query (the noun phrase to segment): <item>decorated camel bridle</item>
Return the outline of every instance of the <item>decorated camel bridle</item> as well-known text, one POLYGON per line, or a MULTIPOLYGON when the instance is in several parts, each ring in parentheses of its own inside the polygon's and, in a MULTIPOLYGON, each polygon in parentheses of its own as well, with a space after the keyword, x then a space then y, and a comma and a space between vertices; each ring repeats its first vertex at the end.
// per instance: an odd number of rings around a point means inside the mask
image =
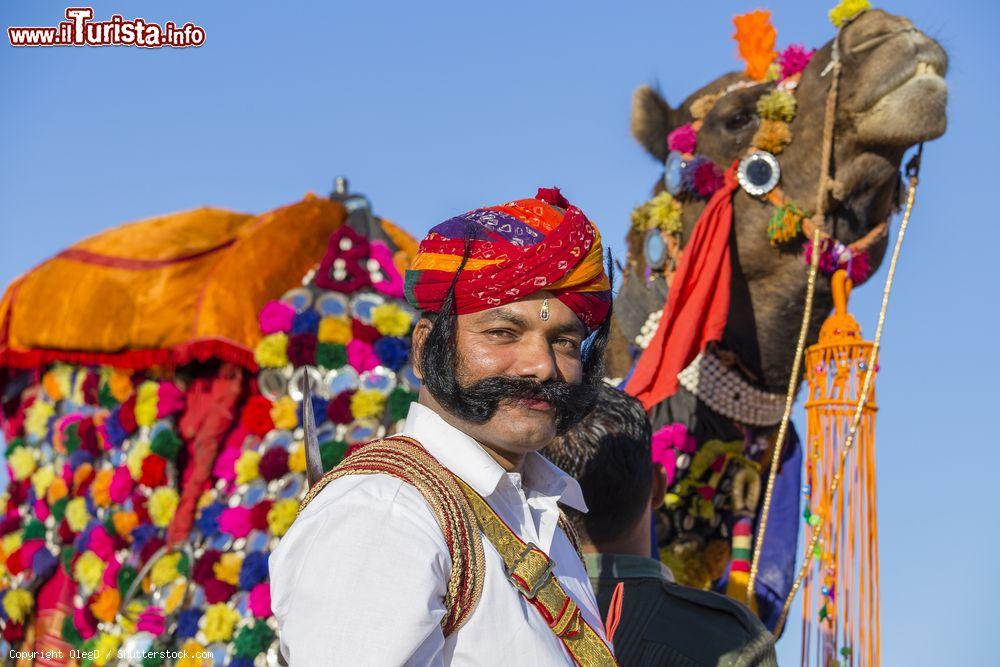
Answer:
MULTIPOLYGON (((778 426, 774 443, 784 443, 800 375, 811 316, 817 275, 845 270, 855 285, 871 277, 868 250, 888 234, 888 218, 848 246, 834 239, 826 223, 827 205, 836 183, 832 157, 841 68, 841 40, 845 28, 869 7, 866 3, 854 3, 838 16, 836 11, 852 3, 843 3, 830 14, 838 30, 832 45, 830 61, 819 75, 830 80, 825 103, 819 177, 814 205, 811 212, 787 196, 779 185, 781 171, 778 157, 792 139, 789 125, 798 109, 794 95, 803 71, 814 52, 793 44, 773 63, 764 59, 760 51, 771 52, 775 40, 767 12, 755 12, 735 19, 741 54, 747 62, 750 79, 737 82, 720 92, 699 97, 689 106, 693 120, 668 134, 669 153, 665 163, 664 190, 633 212, 633 230, 645 231, 644 246, 647 262, 647 279, 658 270, 669 285, 683 251, 681 244, 683 201, 695 198, 709 199, 723 184, 723 170, 709 158, 697 152, 697 134, 710 110, 728 93, 776 80, 775 89, 759 98, 756 109, 762 121, 747 150, 735 167, 739 187, 749 195, 772 204, 774 209, 767 231, 772 247, 786 247, 804 236, 803 255, 809 269, 803 315, 787 390, 784 396, 759 391, 736 370, 737 360, 723 359, 715 347, 705 348, 678 376, 678 383, 715 411, 744 425, 778 426)), ((829 494, 836 494, 848 454, 853 446, 874 374, 889 296, 902 243, 913 206, 923 145, 906 167, 908 185, 902 221, 889 266, 874 340, 853 418, 840 452, 839 467, 829 494)), ((745 600, 752 601, 782 447, 772 446, 769 473, 758 523, 745 600)), ((812 563, 806 557, 785 603, 774 634, 780 634, 792 601, 812 563)), ((662 311, 652 313, 634 341, 644 351, 657 329, 662 311)), ((821 533, 818 520, 813 527, 805 552, 812 554, 821 533)), ((858 46, 856 50, 865 50, 909 28, 905 27, 858 46)))

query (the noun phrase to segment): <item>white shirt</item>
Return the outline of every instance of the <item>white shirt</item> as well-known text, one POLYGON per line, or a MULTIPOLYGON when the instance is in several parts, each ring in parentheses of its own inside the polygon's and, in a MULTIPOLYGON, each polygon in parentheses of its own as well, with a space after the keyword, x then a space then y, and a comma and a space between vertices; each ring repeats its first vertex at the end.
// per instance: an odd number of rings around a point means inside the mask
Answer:
MULTIPOLYGON (((483 537, 486 571, 482 595, 474 611, 460 629, 445 639, 440 624, 446 612, 444 601, 451 563, 447 545, 431 509, 417 489, 390 475, 347 475, 328 484, 298 517, 269 559, 273 611, 278 622, 281 651, 291 667, 346 665, 396 666, 401 665, 572 665, 570 656, 535 608, 527 603, 507 580, 502 559, 489 541, 483 537)), ((527 454, 521 474, 507 473, 475 440, 453 427, 428 407, 413 402, 402 433, 420 442, 436 459, 476 490, 523 541, 536 543, 555 562, 554 573, 581 610, 584 619, 604 638, 603 623, 583 564, 559 524, 558 501, 581 511, 587 511, 578 482, 536 453, 527 454)))

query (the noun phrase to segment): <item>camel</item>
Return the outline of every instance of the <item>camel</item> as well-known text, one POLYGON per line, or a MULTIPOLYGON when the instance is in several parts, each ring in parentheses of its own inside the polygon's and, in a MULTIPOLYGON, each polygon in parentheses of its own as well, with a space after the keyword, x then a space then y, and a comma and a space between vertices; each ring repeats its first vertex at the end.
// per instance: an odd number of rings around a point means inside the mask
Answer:
MULTIPOLYGON (((750 499, 749 515, 757 509, 759 493, 745 494, 744 466, 727 464, 734 457, 746 457, 764 480, 779 420, 754 424, 739 420, 740 401, 783 402, 792 368, 807 286, 808 268, 802 257, 805 235, 774 248, 767 235, 773 205, 738 188, 732 198, 731 267, 731 298, 722 340, 708 351, 743 390, 735 404, 719 410, 709 407, 705 381, 696 395, 682 384, 673 395, 648 408, 654 430, 682 424, 698 444, 692 458, 678 459, 678 473, 671 490, 681 495, 695 473, 718 494, 709 499, 694 493, 660 515, 659 538, 665 560, 676 568, 679 580, 703 586, 724 577, 730 557, 728 520, 750 499), (694 469, 699 453, 708 446, 737 441, 745 442, 726 455, 727 468, 722 473, 694 469)), ((872 272, 881 263, 888 245, 883 223, 898 209, 903 188, 899 172, 904 153, 915 145, 941 136, 946 129, 947 55, 941 46, 903 17, 871 9, 845 25, 839 34, 840 81, 832 136, 831 183, 825 203, 826 215, 815 222, 844 245, 866 237, 873 239, 867 253, 872 272)), ((703 87, 674 109, 655 89, 645 85, 635 90, 630 126, 637 142, 662 165, 668 158, 668 134, 696 118, 691 106, 728 89, 704 117, 697 138, 697 151, 724 168, 744 156, 762 122, 756 102, 775 88, 775 82, 744 84, 744 73, 728 73, 703 87)), ((824 112, 832 77, 827 76, 836 40, 831 40, 813 54, 793 92, 799 109, 789 124, 792 140, 780 155, 780 185, 786 196, 809 205, 817 201, 824 134, 824 112)), ((643 249, 650 233, 633 227, 628 236, 628 255, 609 348, 609 375, 620 378, 628 373, 650 335, 649 315, 663 311, 671 272, 650 270, 643 249)), ((833 307, 829 281, 817 280, 808 343, 815 342, 824 315, 833 307)), ((677 236, 682 251, 706 205, 706 200, 692 197, 683 200, 682 229, 677 236)), ((756 601, 765 606, 772 593, 784 597, 787 576, 770 580, 770 593, 758 588, 756 601)), ((792 436, 785 444, 784 460, 794 456, 798 441, 792 436)), ((662 176, 653 187, 654 195, 665 190, 662 176)), ((795 534, 785 545, 794 559, 795 534)), ((792 566, 785 553, 782 568, 789 573, 792 566)), ((790 502, 797 508, 797 482, 790 502)), ((760 610, 766 621, 772 610, 760 610)))

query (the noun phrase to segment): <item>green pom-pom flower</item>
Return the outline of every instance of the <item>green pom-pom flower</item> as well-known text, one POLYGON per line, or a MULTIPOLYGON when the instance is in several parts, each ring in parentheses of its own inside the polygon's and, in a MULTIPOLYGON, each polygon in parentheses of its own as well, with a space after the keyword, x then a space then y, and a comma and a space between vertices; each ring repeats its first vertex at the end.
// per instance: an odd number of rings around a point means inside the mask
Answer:
POLYGON ((338 465, 343 458, 348 446, 345 442, 335 440, 325 442, 320 444, 320 448, 321 460, 325 472, 338 465))
POLYGON ((244 626, 237 631, 233 644, 235 654, 242 657, 253 658, 267 650, 275 638, 275 633, 267 624, 261 621, 256 621, 250 626, 244 626))
POLYGON ((137 577, 137 571, 132 567, 128 565, 123 565, 117 574, 116 581, 118 589, 123 597, 126 595, 130 587, 137 577))
POLYGON ((165 428, 156 433, 151 444, 151 451, 167 460, 174 460, 179 452, 182 444, 181 440, 177 434, 169 428, 165 428))
POLYGON ((391 393, 388 399, 388 410, 391 421, 397 421, 406 417, 411 403, 417 400, 418 394, 398 385, 391 393))
POLYGON ((347 364, 347 360, 346 349, 344 345, 333 343, 322 342, 317 345, 316 352, 316 364, 327 369, 337 369, 342 367, 347 364))

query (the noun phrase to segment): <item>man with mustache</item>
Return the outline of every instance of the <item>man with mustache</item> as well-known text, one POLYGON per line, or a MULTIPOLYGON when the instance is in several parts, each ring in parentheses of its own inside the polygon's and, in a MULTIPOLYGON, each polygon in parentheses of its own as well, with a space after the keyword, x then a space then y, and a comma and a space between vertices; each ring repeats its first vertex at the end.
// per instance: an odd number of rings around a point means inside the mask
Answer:
POLYGON ((597 228, 555 189, 540 189, 535 198, 475 210, 446 221, 429 231, 406 277, 406 299, 423 314, 412 334, 414 368, 423 385, 400 434, 359 448, 311 489, 295 522, 270 559, 272 606, 279 623, 281 650, 290 665, 378 665, 615 664, 571 528, 558 504, 586 512, 578 483, 536 453, 590 410, 601 382, 611 306, 611 290, 597 228))

